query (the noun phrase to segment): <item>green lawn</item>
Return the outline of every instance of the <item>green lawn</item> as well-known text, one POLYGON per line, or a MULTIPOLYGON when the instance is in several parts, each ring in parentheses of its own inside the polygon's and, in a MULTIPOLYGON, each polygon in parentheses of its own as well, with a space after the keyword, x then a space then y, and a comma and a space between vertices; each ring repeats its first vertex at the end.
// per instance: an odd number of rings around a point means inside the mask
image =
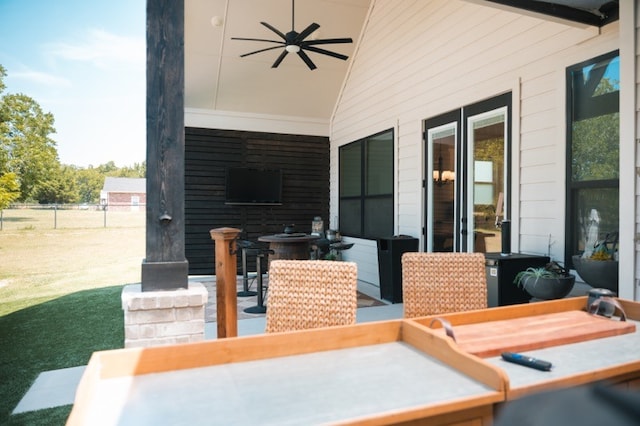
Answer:
POLYGON ((97 216, 104 213, 96 211, 72 211, 73 217, 61 217, 64 211, 57 211, 58 229, 52 229, 51 212, 36 210, 4 210, 3 215, 3 228, 0 232, 0 387, 0 424, 51 425, 64 424, 72 406, 68 406, 16 415, 10 414, 41 371, 86 365, 93 351, 123 347, 123 315, 120 303, 120 294, 123 285, 140 281, 140 266, 144 257, 144 212, 108 212, 106 229, 102 220, 95 227, 97 216))

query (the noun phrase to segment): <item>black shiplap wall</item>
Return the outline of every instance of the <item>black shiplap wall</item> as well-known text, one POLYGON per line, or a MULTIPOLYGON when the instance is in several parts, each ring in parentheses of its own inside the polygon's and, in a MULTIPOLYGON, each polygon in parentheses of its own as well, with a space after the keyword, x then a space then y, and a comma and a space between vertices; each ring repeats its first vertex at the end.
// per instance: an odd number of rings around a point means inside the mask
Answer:
POLYGON ((283 232, 284 224, 295 224, 298 232, 310 232, 313 216, 320 216, 328 223, 329 205, 329 139, 323 137, 193 128, 185 128, 185 254, 188 261, 190 275, 208 275, 215 274, 214 246, 209 233, 211 229, 222 227, 234 227, 244 230, 243 237, 255 241, 259 236, 283 232), (227 167, 246 167, 262 169, 281 169, 283 178, 283 204, 279 206, 225 206, 225 172, 227 167))

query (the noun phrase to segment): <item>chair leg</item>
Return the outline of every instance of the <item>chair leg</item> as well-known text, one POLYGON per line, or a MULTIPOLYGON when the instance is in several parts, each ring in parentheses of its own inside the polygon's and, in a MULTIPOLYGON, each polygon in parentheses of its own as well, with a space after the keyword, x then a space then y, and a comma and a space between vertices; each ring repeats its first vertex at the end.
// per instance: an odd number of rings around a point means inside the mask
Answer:
POLYGON ((266 313, 266 307, 264 304, 264 289, 263 285, 262 272, 261 261, 264 255, 260 254, 256 257, 257 281, 257 305, 243 309, 245 313, 260 314, 266 313))
POLYGON ((243 290, 237 293, 237 297, 246 297, 255 296, 257 293, 254 291, 249 290, 249 281, 247 261, 247 253, 246 249, 241 249, 241 257, 243 277, 242 276, 243 284, 243 290))

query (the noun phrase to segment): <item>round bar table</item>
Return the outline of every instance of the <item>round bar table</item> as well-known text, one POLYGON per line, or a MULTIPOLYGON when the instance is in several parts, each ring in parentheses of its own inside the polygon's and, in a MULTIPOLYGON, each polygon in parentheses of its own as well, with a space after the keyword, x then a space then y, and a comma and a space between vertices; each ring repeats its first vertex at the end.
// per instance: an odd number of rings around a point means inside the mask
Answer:
POLYGON ((259 237, 258 240, 262 242, 269 242, 269 248, 274 252, 269 255, 269 261, 276 259, 301 260, 305 260, 310 258, 310 242, 320 238, 318 235, 313 235, 301 233, 289 233, 291 234, 281 233, 283 234, 278 234, 259 237))

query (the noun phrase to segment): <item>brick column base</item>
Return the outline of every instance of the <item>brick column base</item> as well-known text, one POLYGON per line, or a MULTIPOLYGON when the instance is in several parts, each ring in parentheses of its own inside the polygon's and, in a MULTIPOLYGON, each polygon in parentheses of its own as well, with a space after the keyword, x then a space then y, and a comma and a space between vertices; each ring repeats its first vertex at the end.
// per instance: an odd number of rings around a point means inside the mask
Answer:
POLYGON ((153 291, 141 292, 141 284, 126 285, 123 289, 121 297, 124 314, 125 348, 138 347, 145 347, 203 341, 205 324, 205 307, 208 297, 207 289, 200 283, 190 283, 188 289, 180 289, 168 291, 153 291))

